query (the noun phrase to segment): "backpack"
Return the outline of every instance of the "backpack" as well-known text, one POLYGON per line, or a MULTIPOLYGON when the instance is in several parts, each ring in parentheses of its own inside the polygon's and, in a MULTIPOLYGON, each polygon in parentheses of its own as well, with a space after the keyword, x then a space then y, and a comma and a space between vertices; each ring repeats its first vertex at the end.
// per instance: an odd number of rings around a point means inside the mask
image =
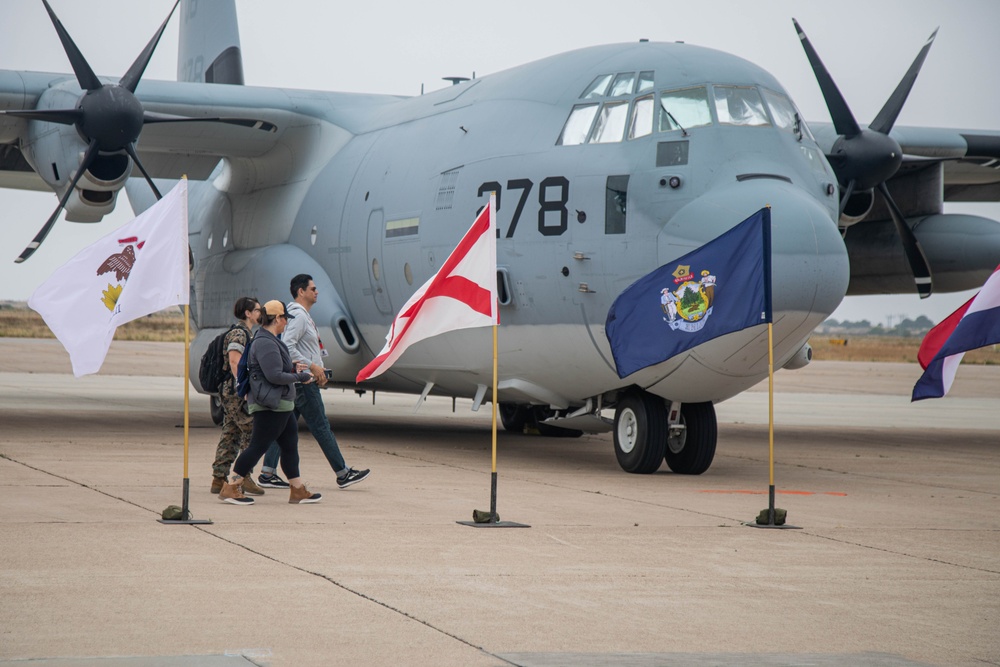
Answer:
POLYGON ((202 357, 200 363, 198 376, 203 390, 213 393, 218 392, 221 384, 227 378, 224 370, 223 349, 225 336, 237 325, 232 325, 229 330, 221 333, 212 340, 202 357))
POLYGON ((250 386, 250 372, 248 368, 250 351, 252 343, 255 337, 251 336, 248 340, 237 366, 236 394, 241 398, 245 399, 249 392, 250 386))

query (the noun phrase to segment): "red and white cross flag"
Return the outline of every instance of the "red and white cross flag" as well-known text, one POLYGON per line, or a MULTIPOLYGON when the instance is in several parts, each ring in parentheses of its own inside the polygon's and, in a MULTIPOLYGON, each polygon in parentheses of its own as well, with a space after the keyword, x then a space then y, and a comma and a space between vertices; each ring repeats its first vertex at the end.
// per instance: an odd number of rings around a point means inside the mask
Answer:
POLYGON ((69 353, 75 377, 99 372, 117 327, 128 322, 174 305, 189 303, 188 214, 187 180, 183 178, 174 189, 142 214, 81 251, 51 275, 30 297, 28 305, 42 316, 49 328, 69 353))
POLYGON ((491 194, 489 205, 483 208, 471 227, 437 273, 416 291, 402 308, 394 320, 387 335, 385 348, 356 376, 358 383, 384 373, 413 343, 453 330, 489 326, 499 324, 496 269, 496 232, 495 195, 491 194))

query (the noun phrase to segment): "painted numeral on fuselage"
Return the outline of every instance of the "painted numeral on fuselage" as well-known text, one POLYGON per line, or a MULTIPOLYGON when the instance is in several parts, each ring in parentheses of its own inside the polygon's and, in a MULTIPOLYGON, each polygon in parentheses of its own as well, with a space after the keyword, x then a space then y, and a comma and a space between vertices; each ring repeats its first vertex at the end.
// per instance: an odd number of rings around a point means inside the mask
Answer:
MULTIPOLYGON (((538 231, 544 236, 556 236, 565 233, 568 227, 568 207, 569 181, 565 177, 556 176, 543 179, 538 191, 538 231), (558 224, 553 224, 553 214, 558 214, 558 224), (551 192, 558 187, 558 195, 551 192)), ((507 181, 506 190, 521 190, 509 227, 503 237, 512 239, 534 184, 530 179, 513 179, 507 181)), ((499 182, 492 181, 481 184, 476 194, 481 197, 492 192, 496 193, 497 212, 501 211, 502 193, 503 188, 499 182)), ((500 230, 498 225, 497 238, 501 237, 500 230)), ((476 215, 483 209, 481 205, 476 215)))

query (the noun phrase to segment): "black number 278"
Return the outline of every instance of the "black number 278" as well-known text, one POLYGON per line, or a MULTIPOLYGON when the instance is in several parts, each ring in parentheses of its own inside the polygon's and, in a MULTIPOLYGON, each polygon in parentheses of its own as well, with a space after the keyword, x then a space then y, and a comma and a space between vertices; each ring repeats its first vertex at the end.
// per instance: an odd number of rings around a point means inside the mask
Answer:
MULTIPOLYGON (((569 182, 567 178, 560 176, 546 177, 538 186, 538 200, 537 229, 544 236, 557 236, 565 233, 568 227, 568 216, 569 182)), ((511 220, 504 237, 512 239, 534 184, 530 179, 513 179, 507 181, 506 188, 508 192, 516 190, 520 192, 511 220)), ((486 195, 491 192, 496 192, 497 213, 501 210, 503 186, 496 181, 484 182, 478 189, 478 196, 486 195)), ((498 238, 501 233, 498 227, 498 238)))

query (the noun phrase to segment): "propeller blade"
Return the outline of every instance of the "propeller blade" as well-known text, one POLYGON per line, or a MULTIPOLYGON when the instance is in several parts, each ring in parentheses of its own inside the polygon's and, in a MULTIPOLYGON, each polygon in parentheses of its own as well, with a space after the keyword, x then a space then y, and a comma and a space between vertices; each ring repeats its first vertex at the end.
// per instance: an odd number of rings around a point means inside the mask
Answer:
POLYGON ((842 217, 848 201, 852 195, 856 185, 856 180, 851 179, 847 185, 846 189, 842 194, 839 205, 838 220, 842 217))
POLYGON ((177 0, 160 27, 126 73, 120 80, 119 85, 134 93, 136 88, 161 37, 180 0, 177 0))
POLYGON ((158 190, 150 177, 144 168, 135 150, 134 144, 129 143, 125 147, 126 151, 140 171, 150 186, 154 194, 158 200, 162 199, 162 195, 158 190))
POLYGON ((888 134, 892 128, 913 86, 926 57, 936 37, 938 29, 935 29, 892 94, 869 127, 872 130, 884 134, 888 134))
POLYGON ((877 186, 879 191, 885 200, 891 216, 901 240, 903 248, 913 274, 918 293, 921 299, 929 297, 932 291, 932 278, 923 251, 911 229, 905 222, 901 212, 892 198, 884 181, 877 186))
POLYGON ((58 217, 72 193, 76 185, 97 154, 98 150, 97 142, 92 140, 85 153, 82 161, 64 194, 61 198, 57 207, 45 224, 36 235, 32 241, 15 261, 15 263, 22 263, 32 255, 39 247, 53 227, 58 217))
POLYGON ((143 120, 144 124, 153 124, 187 122, 208 122, 232 125, 269 132, 276 132, 277 126, 269 121, 251 118, 223 117, 190 117, 165 114, 146 111, 143 120))
POLYGON ((86 60, 46 0, 42 0, 60 39, 79 83, 82 88, 89 91, 100 89, 102 85, 86 60))
POLYGON ((860 134, 861 130, 841 93, 799 24, 794 18, 793 23, 813 70, 825 100, 836 130, 838 134, 850 137, 860 134))
POLYGON ((67 125, 75 125, 83 116, 83 112, 79 109, 68 109, 64 110, 16 110, 1 112, 0 114, 4 115, 67 125))

